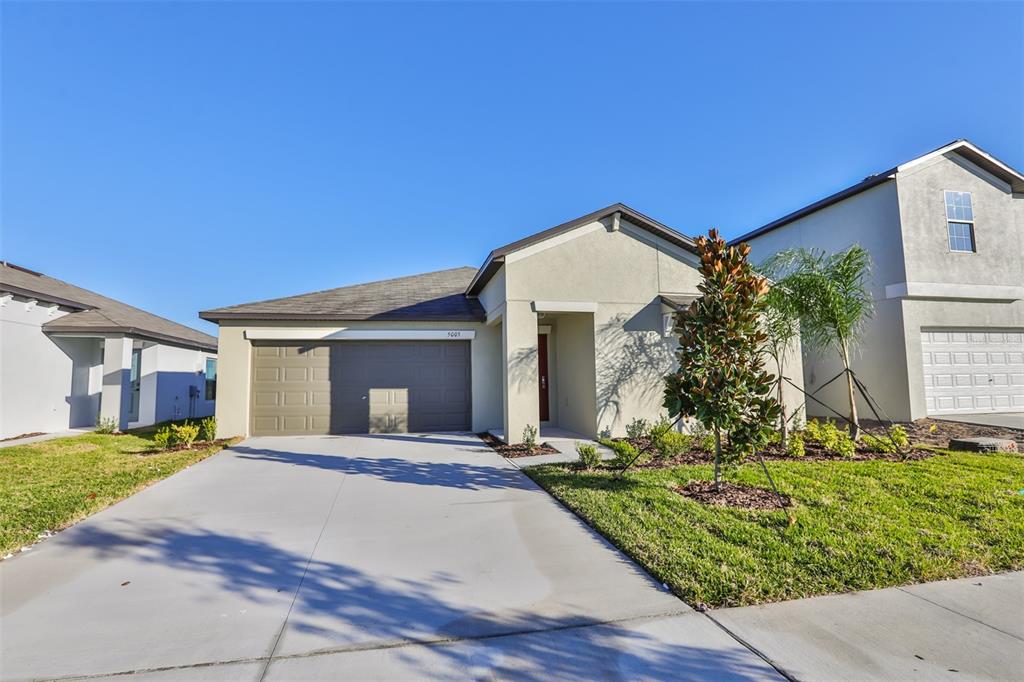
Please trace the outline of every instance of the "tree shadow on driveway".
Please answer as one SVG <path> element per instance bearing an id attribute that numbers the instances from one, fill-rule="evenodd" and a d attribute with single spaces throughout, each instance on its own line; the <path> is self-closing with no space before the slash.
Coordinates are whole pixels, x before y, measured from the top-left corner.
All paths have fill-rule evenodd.
<path id="1" fill-rule="evenodd" d="M 347 474 L 369 476 L 388 482 L 433 486 L 440 486 L 470 490 L 499 489 L 534 489 L 534 485 L 523 475 L 514 469 L 488 465 L 451 462 L 418 461 L 394 457 L 353 457 L 337 455 L 297 452 L 240 445 L 232 447 L 231 451 L 240 459 L 264 461 L 319 469 Z"/>
<path id="2" fill-rule="evenodd" d="M 295 595 L 285 631 L 315 635 L 313 649 L 301 655 L 432 642 L 431 653 L 454 675 L 484 666 L 489 675 L 565 679 L 595 678 L 700 679 L 736 679 L 765 676 L 766 669 L 758 659 L 737 646 L 709 648 L 671 641 L 613 623 L 598 624 L 584 612 L 554 616 L 531 613 L 530 604 L 496 613 L 451 601 L 462 582 L 441 572 L 417 580 L 369 574 L 341 563 L 314 559 L 258 538 L 224 534 L 200 527 L 119 522 L 114 524 L 80 526 L 62 535 L 60 543 L 102 561 L 118 560 L 137 573 L 148 564 L 172 569 L 182 577 L 167 584 L 167 594 L 153 602 L 152 620 L 138 627 L 167 627 L 166 638 L 195 637 L 197 632 L 180 632 L 181 623 L 167 612 L 189 607 L 188 598 L 204 604 L 216 603 L 221 594 L 230 593 L 258 605 Z M 398 646 L 389 653 L 414 665 L 417 650 Z M 113 592 L 111 600 L 130 599 L 129 591 Z M 536 633 L 503 641 L 502 635 Z M 473 585 L 465 585 L 467 596 L 475 590 Z M 105 613 L 95 613 L 94 618 L 107 618 Z M 463 645 L 472 638 L 473 647 Z"/>

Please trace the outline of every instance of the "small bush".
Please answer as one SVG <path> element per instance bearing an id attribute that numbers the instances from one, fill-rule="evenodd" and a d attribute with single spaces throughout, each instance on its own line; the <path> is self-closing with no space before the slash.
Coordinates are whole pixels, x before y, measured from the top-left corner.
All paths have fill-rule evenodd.
<path id="1" fill-rule="evenodd" d="M 170 428 L 166 426 L 158 430 L 157 430 L 153 437 L 154 444 L 160 449 L 168 449 L 172 443 L 173 436 Z"/>
<path id="2" fill-rule="evenodd" d="M 888 438 L 875 436 L 869 433 L 864 433 L 861 438 L 861 442 L 869 451 L 893 454 L 897 453 L 897 449 L 893 441 Z"/>
<path id="3" fill-rule="evenodd" d="M 809 441 L 817 443 L 827 451 L 846 457 L 852 457 L 855 452 L 855 443 L 846 431 L 839 429 L 832 421 L 809 420 L 803 432 L 804 438 Z"/>
<path id="4" fill-rule="evenodd" d="M 216 427 L 216 417 L 210 416 L 199 421 L 200 435 L 200 440 L 210 442 L 214 441 L 216 438 L 217 425 Z"/>
<path id="5" fill-rule="evenodd" d="M 633 419 L 626 427 L 626 433 L 628 438 L 635 441 L 649 436 L 651 426 L 649 422 L 645 419 L 637 417 Z"/>
<path id="6" fill-rule="evenodd" d="M 183 445 L 186 447 L 190 447 L 199 435 L 200 426 L 186 422 L 182 424 L 174 424 L 170 425 L 173 443 L 177 445 Z"/>
<path id="7" fill-rule="evenodd" d="M 805 446 L 803 433 L 797 431 L 790 434 L 787 441 L 786 450 L 788 456 L 793 457 L 800 458 L 805 456 Z"/>
<path id="8" fill-rule="evenodd" d="M 529 424 L 524 427 L 522 434 L 522 443 L 526 448 L 528 452 L 534 452 L 537 447 L 537 438 L 538 432 L 537 427 Z"/>
<path id="9" fill-rule="evenodd" d="M 628 441 L 621 440 L 619 441 L 611 441 L 610 446 L 615 454 L 613 464 L 618 467 L 624 467 L 634 462 L 638 454 L 638 449 Z"/>
<path id="10" fill-rule="evenodd" d="M 836 441 L 835 452 L 841 456 L 849 458 L 854 456 L 856 449 L 854 441 L 847 433 L 840 431 L 840 438 Z"/>
<path id="11" fill-rule="evenodd" d="M 715 442 L 714 435 L 705 427 L 700 422 L 696 422 L 691 428 L 690 434 L 693 440 L 693 448 L 706 452 L 711 453 L 715 452 Z"/>
<path id="12" fill-rule="evenodd" d="M 910 442 L 908 434 L 905 428 L 901 425 L 892 425 L 889 434 L 895 446 L 900 450 L 907 450 L 910 446 Z"/>
<path id="13" fill-rule="evenodd" d="M 102 434 L 111 434 L 118 431 L 118 424 L 116 419 L 112 417 L 104 418 L 101 417 L 97 419 L 95 432 Z"/>
<path id="14" fill-rule="evenodd" d="M 579 457 L 579 466 L 584 469 L 589 470 L 593 469 L 600 464 L 601 457 L 595 445 L 590 443 L 577 442 L 575 447 Z"/>
<path id="15" fill-rule="evenodd" d="M 655 446 L 658 459 L 663 460 L 671 460 L 681 455 L 685 452 L 689 451 L 693 441 L 692 436 L 674 431 L 669 431 L 663 432 L 655 442 Z"/>

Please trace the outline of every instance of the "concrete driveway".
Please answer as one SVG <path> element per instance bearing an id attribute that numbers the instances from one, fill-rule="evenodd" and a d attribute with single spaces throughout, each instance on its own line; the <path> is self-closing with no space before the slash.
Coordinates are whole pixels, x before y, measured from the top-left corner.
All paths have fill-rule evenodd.
<path id="1" fill-rule="evenodd" d="M 986 426 L 991 426 L 1024 430 L 1024 412 L 1015 412 L 1013 413 L 996 413 L 961 415 L 946 415 L 934 418 L 949 421 L 953 421 L 971 424 L 976 424 Z"/>
<path id="2" fill-rule="evenodd" d="M 474 436 L 397 436 L 255 438 L 171 477 L 1 565 L 0 677 L 7 679 L 133 674 L 145 679 L 371 679 L 514 676 L 547 678 L 773 678 L 775 671 L 702 614 L 691 611 Z"/>

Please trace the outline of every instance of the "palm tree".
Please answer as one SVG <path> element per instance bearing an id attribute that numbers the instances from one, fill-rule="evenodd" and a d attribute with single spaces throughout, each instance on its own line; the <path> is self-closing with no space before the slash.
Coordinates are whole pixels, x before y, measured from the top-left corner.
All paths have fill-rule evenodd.
<path id="1" fill-rule="evenodd" d="M 860 430 L 850 358 L 868 320 L 873 315 L 873 300 L 868 287 L 871 263 L 870 254 L 860 246 L 855 244 L 844 251 L 832 254 L 817 250 L 793 249 L 778 253 L 762 267 L 776 279 L 776 284 L 786 292 L 799 317 L 801 334 L 811 348 L 830 349 L 838 353 L 845 368 L 852 438 L 858 439 Z"/>

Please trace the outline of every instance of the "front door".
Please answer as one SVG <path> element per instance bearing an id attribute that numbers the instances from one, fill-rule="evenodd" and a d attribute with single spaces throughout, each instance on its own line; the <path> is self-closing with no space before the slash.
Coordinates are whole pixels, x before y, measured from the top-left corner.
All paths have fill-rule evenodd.
<path id="1" fill-rule="evenodd" d="M 539 334 L 538 339 L 539 394 L 539 403 L 540 421 L 545 422 L 550 420 L 549 404 L 549 377 L 548 354 L 548 334 Z"/>
<path id="2" fill-rule="evenodd" d="M 135 348 L 132 350 L 130 371 L 130 391 L 128 417 L 128 422 L 136 422 L 139 418 L 140 390 L 141 380 L 141 348 Z"/>

